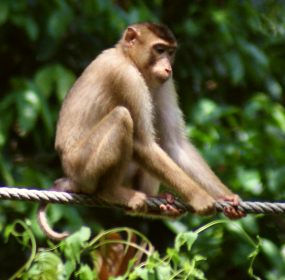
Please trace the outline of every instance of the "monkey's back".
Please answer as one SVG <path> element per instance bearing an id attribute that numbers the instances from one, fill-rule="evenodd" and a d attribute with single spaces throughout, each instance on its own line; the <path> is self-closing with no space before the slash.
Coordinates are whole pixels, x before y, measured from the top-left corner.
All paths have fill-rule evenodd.
<path id="1" fill-rule="evenodd" d="M 121 79 L 119 73 L 116 69 L 120 69 L 122 63 L 118 57 L 116 48 L 112 48 L 105 51 L 90 63 L 72 87 L 66 96 L 62 105 L 57 125 L 55 145 L 56 150 L 60 153 L 68 152 L 78 141 L 88 133 L 92 133 L 92 131 L 98 122 L 116 106 L 118 105 L 118 101 L 116 97 L 116 88 Z"/>

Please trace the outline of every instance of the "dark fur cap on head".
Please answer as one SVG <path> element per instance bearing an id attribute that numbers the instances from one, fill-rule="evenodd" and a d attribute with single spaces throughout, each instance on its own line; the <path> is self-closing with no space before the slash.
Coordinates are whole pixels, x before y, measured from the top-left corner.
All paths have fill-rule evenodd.
<path id="1" fill-rule="evenodd" d="M 158 24 L 146 22 L 147 23 L 143 23 L 147 28 L 160 38 L 169 42 L 170 43 L 175 43 L 176 41 L 176 39 L 174 35 L 170 29 L 166 26 L 162 24 Z"/>
<path id="2" fill-rule="evenodd" d="M 132 25 L 135 27 L 141 28 L 139 27 L 144 27 L 151 31 L 153 33 L 158 37 L 172 44 L 176 43 L 176 39 L 173 33 L 172 32 L 166 25 L 153 23 L 149 22 L 145 22 L 136 24 Z"/>

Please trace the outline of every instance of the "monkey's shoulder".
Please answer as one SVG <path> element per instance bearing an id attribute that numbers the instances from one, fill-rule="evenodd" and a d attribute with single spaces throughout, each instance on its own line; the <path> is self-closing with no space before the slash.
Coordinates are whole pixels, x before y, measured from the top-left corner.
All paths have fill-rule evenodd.
<path id="1" fill-rule="evenodd" d="M 86 69 L 88 71 L 100 70 L 100 73 L 106 73 L 108 74 L 116 69 L 120 69 L 120 67 L 124 67 L 127 63 L 126 62 L 126 58 L 115 48 L 109 48 L 100 53 L 89 65 Z"/>
<path id="2" fill-rule="evenodd" d="M 144 80 L 141 74 L 133 62 L 127 57 L 117 48 L 112 48 L 105 50 L 95 58 L 85 70 L 86 74 L 91 74 L 93 79 L 104 81 L 106 80 L 116 86 L 125 84 L 129 87 L 134 82 L 137 86 L 139 82 L 140 83 L 144 83 Z"/>

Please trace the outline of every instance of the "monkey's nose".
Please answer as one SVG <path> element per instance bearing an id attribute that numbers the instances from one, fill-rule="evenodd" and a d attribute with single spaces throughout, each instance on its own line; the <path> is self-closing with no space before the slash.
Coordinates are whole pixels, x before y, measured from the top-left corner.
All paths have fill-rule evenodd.
<path id="1" fill-rule="evenodd" d="M 168 68 L 165 68 L 165 72 L 166 70 L 167 74 L 171 74 L 172 72 L 172 70 Z"/>

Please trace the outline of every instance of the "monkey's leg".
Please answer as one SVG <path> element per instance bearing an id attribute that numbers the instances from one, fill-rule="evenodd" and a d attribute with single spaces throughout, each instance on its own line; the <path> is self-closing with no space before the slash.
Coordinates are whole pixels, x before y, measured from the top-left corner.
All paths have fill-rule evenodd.
<path id="1" fill-rule="evenodd" d="M 139 166 L 136 171 L 132 175 L 131 184 L 131 188 L 138 190 L 146 194 L 150 198 L 163 198 L 165 202 L 161 202 L 158 209 L 152 211 L 149 209 L 147 209 L 147 213 L 141 213 L 145 216 L 157 217 L 161 218 L 162 216 L 166 216 L 175 218 L 184 214 L 182 210 L 178 209 L 175 205 L 175 196 L 170 193 L 166 193 L 158 194 L 159 192 L 160 181 L 148 172 L 144 170 Z"/>
<path id="2" fill-rule="evenodd" d="M 100 198 L 110 203 L 119 204 L 136 211 L 145 207 L 145 202 L 146 196 L 144 193 L 123 187 L 122 184 L 123 178 L 127 170 L 127 166 L 131 159 L 133 150 L 133 122 L 129 111 L 124 107 L 118 106 L 113 110 L 96 125 L 88 135 L 87 138 L 82 141 L 73 155 L 72 162 L 76 162 L 75 166 L 80 166 L 80 174 L 78 175 L 78 169 L 73 171 L 74 180 L 77 180 L 75 175 L 79 176 L 79 180 L 81 187 L 81 192 L 86 193 L 95 194 Z"/>
<path id="3" fill-rule="evenodd" d="M 159 191 L 160 181 L 148 172 L 143 169 L 144 168 L 138 167 L 131 180 L 131 185 L 132 185 L 134 189 L 138 190 L 144 193 L 148 196 L 155 196 L 157 195 Z"/>

